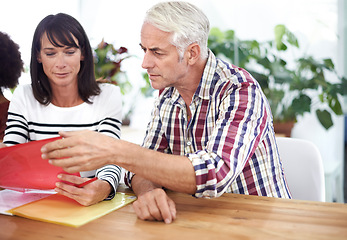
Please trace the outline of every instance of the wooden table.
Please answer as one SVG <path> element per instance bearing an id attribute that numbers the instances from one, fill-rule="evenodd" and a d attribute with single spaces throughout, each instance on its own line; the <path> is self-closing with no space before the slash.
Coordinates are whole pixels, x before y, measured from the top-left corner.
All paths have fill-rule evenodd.
<path id="1" fill-rule="evenodd" d="M 126 240 L 139 239 L 143 240 L 150 239 L 197 239 L 201 240 L 206 239 L 218 240 L 223 239 L 311 239 L 347 239 L 347 205 L 339 203 L 327 203 L 273 198 L 232 194 L 224 194 L 221 198 L 211 199 L 197 199 L 185 194 L 169 192 L 169 196 L 175 201 L 177 209 L 177 219 L 171 224 L 166 224 L 162 222 L 154 222 L 138 220 L 130 204 L 126 206 L 78 228 L 70 227 L 13 216 L 0 215 L 0 240 L 10 239 L 41 240 L 69 239 L 78 240 L 98 240 L 119 239 Z"/>

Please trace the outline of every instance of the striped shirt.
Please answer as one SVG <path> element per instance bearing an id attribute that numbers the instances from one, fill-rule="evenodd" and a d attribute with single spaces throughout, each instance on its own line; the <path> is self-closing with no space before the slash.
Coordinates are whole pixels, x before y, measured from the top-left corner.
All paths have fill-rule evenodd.
<path id="1" fill-rule="evenodd" d="M 156 100 L 152 115 L 152 119 L 148 126 L 143 144 L 143 147 L 171 154 L 188 156 L 195 170 L 197 190 L 194 196 L 210 198 L 221 196 L 224 192 L 287 198 L 291 197 L 284 175 L 274 133 L 271 111 L 268 103 L 257 81 L 245 70 L 217 59 L 210 50 L 208 60 L 204 70 L 202 78 L 189 107 L 192 115 L 191 119 L 187 120 L 187 111 L 185 102 L 176 89 L 172 87 L 164 89 Z M 126 171 L 126 183 L 131 187 L 131 179 L 134 174 Z"/>
<path id="2" fill-rule="evenodd" d="M 31 85 L 19 85 L 15 90 L 10 103 L 8 115 L 7 127 L 5 132 L 4 143 L 9 146 L 36 140 L 40 140 L 59 136 L 58 131 L 94 130 L 119 140 L 121 131 L 120 132 L 122 113 L 122 104 L 120 88 L 110 84 L 100 84 L 101 93 L 90 98 L 92 104 L 85 103 L 72 107 L 57 107 L 51 103 L 46 106 L 39 103 L 34 97 Z M 100 179 L 110 182 L 113 189 L 107 199 L 113 198 L 120 180 L 121 172 L 120 167 L 113 165 L 107 165 L 95 171 L 81 172 L 81 177 L 91 177 L 95 175 Z"/>

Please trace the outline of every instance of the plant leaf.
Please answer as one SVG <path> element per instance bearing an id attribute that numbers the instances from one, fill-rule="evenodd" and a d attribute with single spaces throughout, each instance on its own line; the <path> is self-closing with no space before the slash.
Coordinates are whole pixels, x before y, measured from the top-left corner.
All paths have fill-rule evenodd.
<path id="1" fill-rule="evenodd" d="M 302 115 L 306 112 L 310 112 L 311 108 L 311 98 L 304 94 L 300 94 L 298 98 L 293 99 L 292 104 L 291 106 L 294 112 L 298 115 Z"/>
<path id="2" fill-rule="evenodd" d="M 323 62 L 324 62 L 323 66 L 326 68 L 330 70 L 334 70 L 334 64 L 332 60 L 333 59 L 327 58 L 329 59 L 324 59 Z"/>
<path id="3" fill-rule="evenodd" d="M 328 102 L 329 106 L 333 111 L 336 115 L 342 115 L 343 113 L 342 107 L 339 101 L 337 96 L 328 96 Z"/>
<path id="4" fill-rule="evenodd" d="M 328 130 L 332 125 L 333 127 L 333 122 L 331 116 L 331 114 L 326 110 L 320 111 L 322 110 L 316 110 L 316 114 L 319 121 L 326 130 Z"/>
<path id="5" fill-rule="evenodd" d="M 283 42 L 283 37 L 285 33 L 286 29 L 284 25 L 280 24 L 278 25 L 276 25 L 274 30 L 275 34 L 275 41 L 277 50 L 286 50 L 286 47 Z"/>

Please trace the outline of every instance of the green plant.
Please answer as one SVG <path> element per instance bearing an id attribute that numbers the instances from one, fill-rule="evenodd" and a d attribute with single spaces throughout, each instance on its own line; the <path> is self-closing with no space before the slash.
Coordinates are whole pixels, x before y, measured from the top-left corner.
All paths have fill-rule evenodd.
<path id="1" fill-rule="evenodd" d="M 121 66 L 122 62 L 126 59 L 132 57 L 128 52 L 128 48 L 122 47 L 116 49 L 113 44 L 110 44 L 104 41 L 104 38 L 94 50 L 94 68 L 95 76 L 98 82 L 101 82 L 113 84 L 119 86 L 122 94 L 124 96 L 132 90 L 133 86 L 129 80 L 127 76 L 126 72 L 122 71 Z M 123 112 L 124 110 L 123 123 L 125 125 L 129 125 L 131 115 L 132 115 L 135 104 L 134 102 L 125 101 L 123 97 Z"/>
<path id="2" fill-rule="evenodd" d="M 128 79 L 126 73 L 121 70 L 121 63 L 132 56 L 128 54 L 128 49 L 124 47 L 120 47 L 119 49 L 116 49 L 113 44 L 110 44 L 102 40 L 94 50 L 95 53 L 94 58 L 94 67 L 95 75 L 98 81 L 111 83 L 119 86 L 123 95 L 128 92 L 132 89 L 132 85 Z"/>
<path id="3" fill-rule="evenodd" d="M 286 58 L 295 54 L 289 54 L 289 51 L 294 52 L 300 48 L 296 36 L 283 25 L 277 25 L 274 30 L 274 39 L 266 42 L 259 42 L 255 40 L 243 40 L 237 39 L 233 30 L 228 30 L 224 32 L 217 28 L 211 29 L 209 40 L 209 47 L 217 56 L 226 57 L 233 63 L 238 66 L 246 69 L 257 79 L 269 101 L 275 122 L 297 121 L 297 117 L 314 109 L 318 120 L 325 129 L 329 129 L 333 124 L 331 113 L 342 116 L 343 112 L 339 99 L 340 96 L 347 95 L 347 80 L 336 73 L 334 65 L 331 59 L 327 59 L 317 60 L 311 56 L 302 56 L 298 58 L 289 59 L 287 64 Z M 338 79 L 338 82 L 333 83 L 327 79 L 326 74 L 330 74 Z"/>

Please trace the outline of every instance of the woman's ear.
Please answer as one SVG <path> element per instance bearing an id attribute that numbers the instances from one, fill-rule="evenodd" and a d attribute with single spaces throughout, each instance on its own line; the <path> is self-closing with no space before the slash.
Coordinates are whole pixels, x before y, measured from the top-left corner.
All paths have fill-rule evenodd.
<path id="1" fill-rule="evenodd" d="M 42 62 L 40 54 L 38 54 L 37 59 L 38 62 L 41 63 L 42 63 Z"/>
<path id="2" fill-rule="evenodd" d="M 189 45 L 187 50 L 188 56 L 188 63 L 192 65 L 196 63 L 200 58 L 201 54 L 201 50 L 199 45 L 196 43 L 191 43 L 193 44 Z"/>

